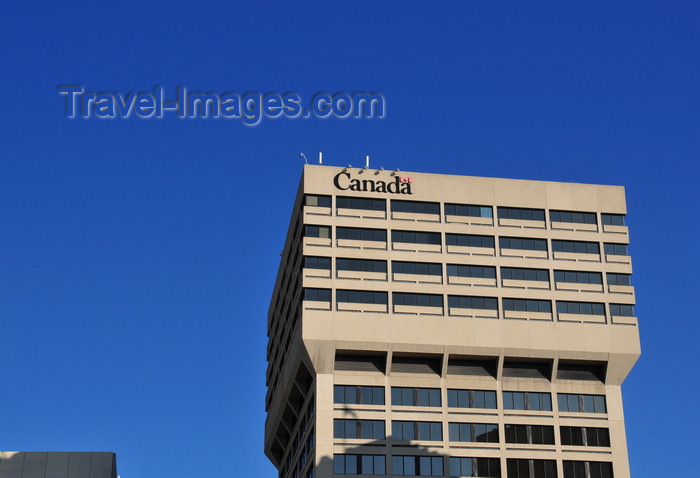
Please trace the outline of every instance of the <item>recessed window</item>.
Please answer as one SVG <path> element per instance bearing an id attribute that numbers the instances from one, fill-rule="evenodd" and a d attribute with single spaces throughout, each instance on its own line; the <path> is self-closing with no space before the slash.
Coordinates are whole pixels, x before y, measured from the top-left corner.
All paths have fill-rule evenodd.
<path id="1" fill-rule="evenodd" d="M 325 302 L 331 302 L 331 289 L 309 288 L 304 288 L 304 300 L 312 301 Z"/>
<path id="2" fill-rule="evenodd" d="M 391 391 L 392 405 L 403 406 L 439 407 L 441 406 L 441 393 L 440 389 L 434 388 L 391 387 Z"/>
<path id="3" fill-rule="evenodd" d="M 490 206 L 469 205 L 457 204 L 445 204 L 444 209 L 445 211 L 445 215 L 450 215 L 468 217 L 493 218 L 493 214 L 492 207 Z"/>
<path id="4" fill-rule="evenodd" d="M 628 244 L 608 243 L 604 243 L 604 250 L 606 255 L 615 255 L 628 256 Z"/>
<path id="5" fill-rule="evenodd" d="M 574 394 L 564 394 L 560 393 L 558 396 L 558 404 L 560 413 L 561 412 L 601 413 L 606 413 L 606 403 L 604 395 Z"/>
<path id="6" fill-rule="evenodd" d="M 585 446 L 608 447 L 610 446 L 610 440 L 609 431 L 607 428 L 585 427 L 563 426 L 560 429 L 561 439 L 562 445 L 571 446 Z"/>
<path id="7" fill-rule="evenodd" d="M 392 474 L 398 476 L 438 476 L 442 477 L 444 475 L 443 466 L 443 456 L 395 456 L 392 457 Z"/>
<path id="8" fill-rule="evenodd" d="M 336 229 L 337 239 L 359 240 L 368 241 L 386 242 L 387 238 L 386 230 L 380 229 L 359 228 L 343 227 L 337 227 Z"/>
<path id="9" fill-rule="evenodd" d="M 334 403 L 339 404 L 353 404 L 376 405 L 385 405 L 385 392 L 384 387 L 370 386 L 340 385 L 334 385 Z"/>
<path id="10" fill-rule="evenodd" d="M 501 477 L 500 458 L 451 457 L 449 458 L 450 468 L 450 477 Z"/>
<path id="11" fill-rule="evenodd" d="M 334 438 L 357 439 L 355 438 L 385 440 L 385 424 L 384 420 L 367 420 L 345 419 L 334 419 Z"/>
<path id="12" fill-rule="evenodd" d="M 436 245 L 441 245 L 441 234 L 434 232 L 404 231 L 400 230 L 392 230 L 392 242 L 425 244 Z"/>
<path id="13" fill-rule="evenodd" d="M 426 307 L 443 307 L 443 296 L 439 294 L 425 294 L 409 293 L 393 292 L 393 305 L 417 306 Z"/>
<path id="14" fill-rule="evenodd" d="M 331 238 L 331 230 L 330 226 L 306 225 L 305 228 L 305 232 L 304 237 L 324 238 Z"/>
<path id="15" fill-rule="evenodd" d="M 564 478 L 613 478 L 613 470 L 612 463 L 608 462 L 578 461 L 570 461 L 564 460 L 563 462 Z"/>
<path id="16" fill-rule="evenodd" d="M 472 442 L 495 443 L 499 442 L 498 424 L 476 423 L 449 423 L 449 440 L 457 442 Z"/>
<path id="17" fill-rule="evenodd" d="M 537 251 L 547 251 L 547 241 L 543 239 L 523 238 L 513 237 L 501 237 L 499 240 L 500 249 L 532 250 Z"/>
<path id="18" fill-rule="evenodd" d="M 457 246 L 472 247 L 491 248 L 495 248 L 495 241 L 493 236 L 460 234 L 451 234 L 447 233 L 445 239 L 448 246 L 452 245 Z"/>
<path id="19" fill-rule="evenodd" d="M 377 291 L 340 290 L 336 290 L 337 303 L 348 303 L 371 304 L 387 304 L 388 296 L 387 292 Z"/>
<path id="20" fill-rule="evenodd" d="M 554 272 L 555 282 L 589 284 L 598 284 L 602 285 L 602 275 L 600 272 L 566 271 L 556 270 Z"/>
<path id="21" fill-rule="evenodd" d="M 394 440 L 414 440 L 437 441 L 442 441 L 442 422 L 401 421 L 392 421 L 392 433 L 391 438 Z"/>
<path id="22" fill-rule="evenodd" d="M 363 210 L 382 211 L 386 211 L 386 200 L 384 199 L 367 198 L 357 197 L 348 197 L 340 196 L 336 198 L 336 204 L 338 209 L 354 209 Z"/>
<path id="23" fill-rule="evenodd" d="M 483 278 L 496 279 L 496 268 L 489 266 L 463 265 L 459 264 L 447 264 L 447 273 L 448 277 L 460 277 Z"/>
<path id="24" fill-rule="evenodd" d="M 603 303 L 578 302 L 568 301 L 557 301 L 556 303 L 557 313 L 584 315 L 592 315 L 605 316 L 605 307 Z"/>
<path id="25" fill-rule="evenodd" d="M 336 269 L 339 271 L 350 271 L 373 272 L 380 272 L 387 273 L 387 262 L 383 260 L 357 259 L 344 258 L 336 258 Z"/>
<path id="26" fill-rule="evenodd" d="M 496 392 L 488 390 L 470 390 L 448 389 L 448 407 L 463 408 L 477 408 L 496 409 Z"/>
<path id="27" fill-rule="evenodd" d="M 549 393 L 527 392 L 507 392 L 503 392 L 504 409 L 511 410 L 523 410 L 546 411 L 552 411 L 551 395 Z"/>
<path id="28" fill-rule="evenodd" d="M 327 257 L 306 256 L 304 259 L 304 268 L 312 269 L 329 270 L 331 269 L 331 258 Z"/>
<path id="29" fill-rule="evenodd" d="M 501 275 L 502 279 L 511 280 L 519 280 L 536 281 L 549 282 L 549 271 L 545 269 L 535 269 L 521 268 L 501 267 Z"/>
<path id="30" fill-rule="evenodd" d="M 333 459 L 333 473 L 339 475 L 385 475 L 386 471 L 386 459 L 385 455 L 374 455 L 334 454 Z"/>
<path id="31" fill-rule="evenodd" d="M 505 439 L 506 443 L 528 444 L 553 445 L 555 443 L 554 432 L 554 427 L 547 425 L 531 425 L 505 424 Z"/>
<path id="32" fill-rule="evenodd" d="M 435 202 L 406 201 L 404 200 L 391 200 L 391 211 L 394 212 L 415 213 L 424 214 L 432 214 L 439 215 L 440 212 L 439 203 Z"/>
<path id="33" fill-rule="evenodd" d="M 625 215 L 619 214 L 611 214 L 603 213 L 601 216 L 603 226 L 604 225 L 625 226 Z"/>
<path id="34" fill-rule="evenodd" d="M 631 286 L 631 274 L 606 273 L 607 283 L 608 285 Z"/>
<path id="35" fill-rule="evenodd" d="M 610 304 L 610 312 L 611 316 L 634 317 L 634 305 L 626 304 Z"/>
<path id="36" fill-rule="evenodd" d="M 595 242 L 559 240 L 552 240 L 552 250 L 555 252 L 576 253 L 585 254 L 599 254 L 600 250 L 599 243 Z"/>
<path id="37" fill-rule="evenodd" d="M 504 311 L 515 311 L 534 312 L 551 313 L 552 311 L 551 301 L 547 300 L 527 299 L 502 298 Z"/>
<path id="38" fill-rule="evenodd" d="M 587 212 L 565 211 L 552 210 L 550 213 L 550 221 L 555 222 L 575 223 L 584 224 L 590 224 L 594 225 L 597 224 L 597 218 L 595 213 Z"/>
<path id="39" fill-rule="evenodd" d="M 442 264 L 436 263 L 422 263 L 414 262 L 392 261 L 392 272 L 396 274 L 409 274 L 442 276 Z"/>
<path id="40" fill-rule="evenodd" d="M 520 220 L 543 221 L 545 220 L 544 210 L 540 209 L 519 208 L 507 207 L 499 207 L 497 209 L 499 219 L 513 219 Z"/>
<path id="41" fill-rule="evenodd" d="M 448 306 L 451 308 L 478 309 L 485 310 L 498 310 L 498 302 L 497 298 L 493 297 L 460 296 L 449 295 L 448 298 Z"/>
<path id="42" fill-rule="evenodd" d="M 521 459 L 515 459 L 509 458 L 507 461 L 507 476 L 510 478 L 557 478 L 557 473 L 556 460 Z"/>
<path id="43" fill-rule="evenodd" d="M 305 206 L 326 207 L 331 207 L 331 196 L 325 195 L 305 195 L 304 202 Z"/>

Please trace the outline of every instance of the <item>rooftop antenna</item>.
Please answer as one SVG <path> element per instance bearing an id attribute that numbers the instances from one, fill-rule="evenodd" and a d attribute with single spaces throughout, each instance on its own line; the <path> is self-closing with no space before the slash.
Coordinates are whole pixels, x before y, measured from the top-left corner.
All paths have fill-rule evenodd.
<path id="1" fill-rule="evenodd" d="M 304 153 L 300 153 L 300 157 L 304 159 L 305 163 L 305 164 L 309 164 L 308 163 L 307 159 Z"/>
<path id="2" fill-rule="evenodd" d="M 323 153 L 321 152 L 319 152 L 318 161 L 319 159 L 319 165 L 322 165 L 323 163 Z"/>
<path id="3" fill-rule="evenodd" d="M 368 155 L 366 156 L 365 169 L 369 169 L 370 161 L 370 156 Z"/>

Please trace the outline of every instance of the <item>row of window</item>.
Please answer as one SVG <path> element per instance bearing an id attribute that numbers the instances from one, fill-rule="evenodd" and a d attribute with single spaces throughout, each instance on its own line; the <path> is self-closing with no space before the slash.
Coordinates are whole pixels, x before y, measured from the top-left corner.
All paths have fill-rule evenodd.
<path id="1" fill-rule="evenodd" d="M 405 306 L 443 308 L 444 304 L 444 296 L 439 294 L 392 292 L 392 302 L 394 306 Z M 339 288 L 336 292 L 337 303 L 372 304 L 388 305 L 388 292 L 378 291 L 344 290 Z M 494 297 L 448 295 L 448 308 L 452 308 L 498 311 L 498 298 Z M 502 298 L 502 307 L 503 311 L 552 313 L 552 300 Z M 556 300 L 556 313 L 563 314 L 605 316 L 605 304 L 598 302 L 580 302 Z M 304 288 L 304 300 L 320 302 L 331 302 L 331 289 Z M 610 304 L 610 314 L 614 317 L 634 317 L 634 306 L 629 304 Z"/>
<path id="2" fill-rule="evenodd" d="M 386 211 L 386 199 L 337 196 L 336 201 L 336 207 L 340 209 L 347 209 L 381 211 Z M 390 208 L 392 212 L 400 212 L 436 215 L 440 215 L 440 203 L 434 202 L 399 200 L 391 200 Z M 443 208 L 446 216 L 493 218 L 493 206 L 446 203 Z M 497 215 L 498 219 L 512 219 L 545 222 L 545 209 L 505 207 L 497 206 Z M 550 222 L 588 224 L 597 225 L 597 214 L 593 212 L 587 212 L 556 210 L 549 210 Z M 331 196 L 319 195 L 306 195 L 305 200 L 305 205 L 332 208 Z M 618 214 L 601 213 L 601 221 L 603 225 L 625 226 L 624 215 Z"/>
<path id="3" fill-rule="evenodd" d="M 393 243 L 401 243 L 435 245 L 442 245 L 441 232 L 410 231 L 404 230 L 391 230 L 391 239 Z M 336 239 L 358 240 L 382 242 L 387 242 L 387 231 L 382 229 L 336 226 Z M 467 234 L 445 233 L 445 245 L 450 246 L 458 246 L 484 248 L 495 249 L 495 236 Z M 551 239 L 552 251 L 556 252 L 590 254 L 600 254 L 600 246 L 599 242 L 564 240 Z M 525 250 L 547 252 L 547 239 L 514 237 L 499 237 L 499 249 Z M 331 239 L 331 226 L 305 225 L 305 237 L 324 238 Z M 628 255 L 628 245 L 617 243 L 604 243 L 604 251 L 606 255 Z"/>
<path id="4" fill-rule="evenodd" d="M 333 454 L 333 472 L 337 475 L 383 475 L 387 473 L 385 455 L 351 454 Z M 444 460 L 442 456 L 425 456 L 395 455 L 391 458 L 391 476 L 444 476 Z M 501 463 L 499 458 L 449 457 L 449 477 L 478 477 L 501 478 Z M 508 478 L 557 478 L 556 460 L 530 459 L 506 459 Z M 564 478 L 613 478 L 613 468 L 611 462 L 581 461 L 563 460 Z"/>
<path id="5" fill-rule="evenodd" d="M 442 407 L 441 390 L 437 388 L 405 387 L 391 387 L 391 405 L 399 406 Z M 376 386 L 334 385 L 334 404 L 348 404 L 385 405 L 384 387 Z M 523 392 L 503 391 L 503 409 L 515 410 L 552 411 L 552 405 L 551 394 L 547 392 Z M 497 409 L 496 392 L 489 390 L 473 390 L 447 389 L 448 407 L 455 408 L 476 408 Z M 559 412 L 607 413 L 606 404 L 604 395 L 557 393 Z"/>
<path id="6" fill-rule="evenodd" d="M 336 258 L 336 270 L 341 271 L 374 272 L 387 273 L 387 260 L 343 258 Z M 442 263 L 434 263 L 398 261 L 391 261 L 391 269 L 394 274 L 406 274 L 442 276 Z M 489 278 L 496 279 L 496 267 L 475 265 L 446 264 L 447 277 Z M 548 269 L 537 269 L 506 267 L 501 267 L 501 278 L 509 280 L 524 280 L 549 282 L 550 278 Z M 554 282 L 590 284 L 602 284 L 602 272 L 597 272 L 554 270 Z M 309 269 L 326 270 L 331 270 L 331 257 L 304 256 L 304 267 Z M 607 285 L 631 285 L 630 274 L 606 273 Z"/>

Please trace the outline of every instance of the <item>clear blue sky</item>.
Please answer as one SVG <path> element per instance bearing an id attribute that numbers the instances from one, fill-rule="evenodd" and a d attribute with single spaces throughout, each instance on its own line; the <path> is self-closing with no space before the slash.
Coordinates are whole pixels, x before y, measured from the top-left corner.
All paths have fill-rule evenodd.
<path id="1" fill-rule="evenodd" d="M 370 153 L 373 166 L 418 171 L 622 185 L 626 186 L 643 355 L 623 387 L 633 477 L 684 476 L 697 467 L 699 321 L 695 309 L 698 260 L 698 161 L 700 150 L 700 3 L 680 1 L 432 2 L 249 2 L 4 2 L 0 23 L 0 149 L 0 410 L 0 450 L 109 450 L 117 452 L 119 471 L 123 478 L 276 477 L 262 450 L 267 308 L 301 168 L 300 151 L 312 158 L 322 150 L 329 165 L 359 164 Z M 326 119 L 265 120 L 256 128 L 221 119 L 67 119 L 59 84 L 79 84 L 91 91 L 148 91 L 159 83 L 172 92 L 178 84 L 201 92 L 295 91 L 307 98 L 317 92 L 378 91 L 387 98 L 387 117 L 379 120 Z"/>

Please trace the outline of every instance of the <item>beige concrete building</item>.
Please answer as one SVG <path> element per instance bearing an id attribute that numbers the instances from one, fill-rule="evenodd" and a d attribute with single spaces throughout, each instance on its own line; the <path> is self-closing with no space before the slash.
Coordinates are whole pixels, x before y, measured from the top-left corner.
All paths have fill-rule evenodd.
<path id="1" fill-rule="evenodd" d="M 306 165 L 300 183 L 269 312 L 265 452 L 284 478 L 320 478 L 355 475 L 538 478 L 629 478 L 621 385 L 641 353 L 635 313 L 623 187 L 429 174 Z"/>

